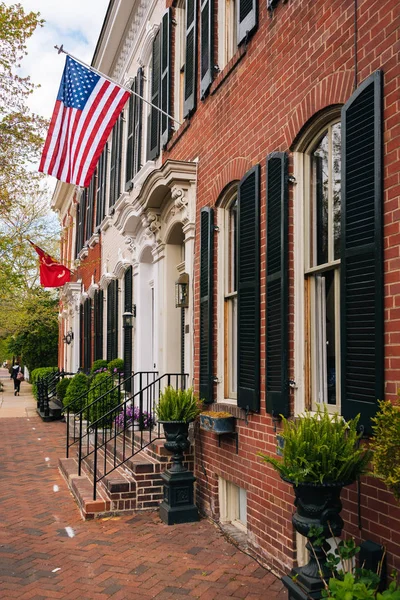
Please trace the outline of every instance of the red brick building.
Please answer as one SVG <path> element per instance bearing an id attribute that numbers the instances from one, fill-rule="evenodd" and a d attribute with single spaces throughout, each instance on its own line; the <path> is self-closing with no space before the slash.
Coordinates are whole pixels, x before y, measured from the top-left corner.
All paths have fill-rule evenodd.
<path id="1" fill-rule="evenodd" d="M 396 398 L 400 377 L 400 207 L 399 203 L 400 129 L 399 4 L 394 0 L 286 0 L 187 0 L 167 3 L 170 11 L 162 14 L 161 41 L 155 25 L 153 40 L 140 43 L 152 49 L 150 98 L 182 123 L 174 132 L 161 117 L 161 135 L 155 113 L 148 111 L 147 159 L 155 160 L 154 169 L 125 192 L 115 205 L 116 228 L 122 240 L 137 226 L 137 206 L 157 213 L 143 225 L 162 237 L 169 218 L 165 208 L 170 200 L 185 197 L 174 192 L 176 181 L 187 191 L 195 181 L 194 249 L 190 296 L 193 329 L 186 331 L 194 350 L 185 360 L 195 388 L 206 401 L 237 416 L 238 450 L 235 439 L 198 431 L 196 442 L 197 502 L 215 520 L 232 524 L 246 536 L 249 549 L 282 573 L 291 568 L 302 552 L 291 523 L 294 499 L 292 489 L 256 456 L 257 451 L 275 453 L 280 413 L 290 417 L 321 403 L 349 418 L 359 413 L 367 434 L 379 398 Z M 345 531 L 361 540 L 370 539 L 387 546 L 388 567 L 400 569 L 400 510 L 389 492 L 377 481 L 368 477 L 360 485 L 360 510 L 356 485 L 343 490 Z M 111 73 L 112 60 L 99 59 L 110 26 L 111 3 L 93 63 Z M 107 285 L 110 270 L 102 249 L 102 276 L 95 281 Z M 164 244 L 182 245 L 187 221 L 183 220 L 183 236 L 164 237 Z M 134 298 L 140 284 L 133 260 Z M 133 342 L 134 354 L 141 354 L 140 335 Z M 121 257 L 116 277 L 122 277 L 124 261 Z M 131 239 L 142 240 L 140 231 Z"/>

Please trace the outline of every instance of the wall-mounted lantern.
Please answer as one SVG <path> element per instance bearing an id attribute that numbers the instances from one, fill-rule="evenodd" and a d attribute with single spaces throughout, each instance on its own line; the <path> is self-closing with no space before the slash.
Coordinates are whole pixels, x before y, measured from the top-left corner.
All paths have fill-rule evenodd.
<path id="1" fill-rule="evenodd" d="M 132 328 L 133 326 L 134 314 L 131 312 L 128 311 L 124 312 L 122 316 L 123 322 L 123 327 L 126 328 Z"/>
<path id="2" fill-rule="evenodd" d="M 65 336 L 63 338 L 64 343 L 68 344 L 69 346 L 74 338 L 74 335 L 72 329 L 71 330 L 67 332 Z"/>
<path id="3" fill-rule="evenodd" d="M 188 308 L 189 292 L 189 275 L 186 273 L 182 273 L 179 277 L 175 284 L 175 302 L 177 308 Z"/>

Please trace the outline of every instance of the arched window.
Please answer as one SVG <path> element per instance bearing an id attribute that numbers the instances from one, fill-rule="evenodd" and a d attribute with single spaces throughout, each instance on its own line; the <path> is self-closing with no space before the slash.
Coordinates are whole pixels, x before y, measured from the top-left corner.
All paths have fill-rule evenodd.
<path id="1" fill-rule="evenodd" d="M 340 404 L 340 251 L 341 225 L 341 124 L 333 122 L 320 131 L 305 151 L 304 164 L 305 221 L 304 234 L 305 344 L 306 352 L 305 361 L 308 384 L 306 391 L 308 398 L 308 406 L 315 408 L 319 403 L 338 408 Z"/>

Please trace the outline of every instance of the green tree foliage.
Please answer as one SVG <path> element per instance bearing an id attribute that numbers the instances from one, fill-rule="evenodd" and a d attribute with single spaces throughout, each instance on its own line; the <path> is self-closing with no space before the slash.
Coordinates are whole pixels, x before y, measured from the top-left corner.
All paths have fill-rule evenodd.
<path id="1" fill-rule="evenodd" d="M 27 165 L 36 161 L 43 143 L 43 135 L 47 122 L 42 118 L 32 113 L 27 105 L 27 99 L 36 87 L 31 81 L 29 77 L 21 77 L 18 73 L 20 62 L 26 53 L 26 43 L 38 26 L 42 26 L 44 22 L 40 18 L 39 13 L 30 12 L 26 14 L 20 4 L 6 6 L 4 2 L 0 2 L 0 146 L 1 150 L 0 159 L 0 210 L 7 210 L 13 204 L 20 194 L 21 186 L 28 193 L 35 191 L 41 178 L 40 174 L 34 173 L 28 169 Z"/>
<path id="2" fill-rule="evenodd" d="M 15 321 L 13 333 L 8 337 L 8 347 L 9 355 L 18 356 L 24 365 L 31 371 L 40 367 L 57 366 L 58 354 L 58 301 L 39 288 L 29 293 L 21 306 L 21 314 L 19 320 Z"/>

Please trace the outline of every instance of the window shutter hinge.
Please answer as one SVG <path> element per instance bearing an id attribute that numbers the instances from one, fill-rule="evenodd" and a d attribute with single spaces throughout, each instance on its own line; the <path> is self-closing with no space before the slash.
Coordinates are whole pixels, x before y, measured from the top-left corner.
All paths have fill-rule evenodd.
<path id="1" fill-rule="evenodd" d="M 221 231 L 220 230 L 220 229 L 218 225 L 213 225 L 213 230 L 217 232 Z"/>
<path id="2" fill-rule="evenodd" d="M 288 178 L 288 182 L 294 185 L 298 184 L 296 179 L 293 175 L 289 175 Z"/>

